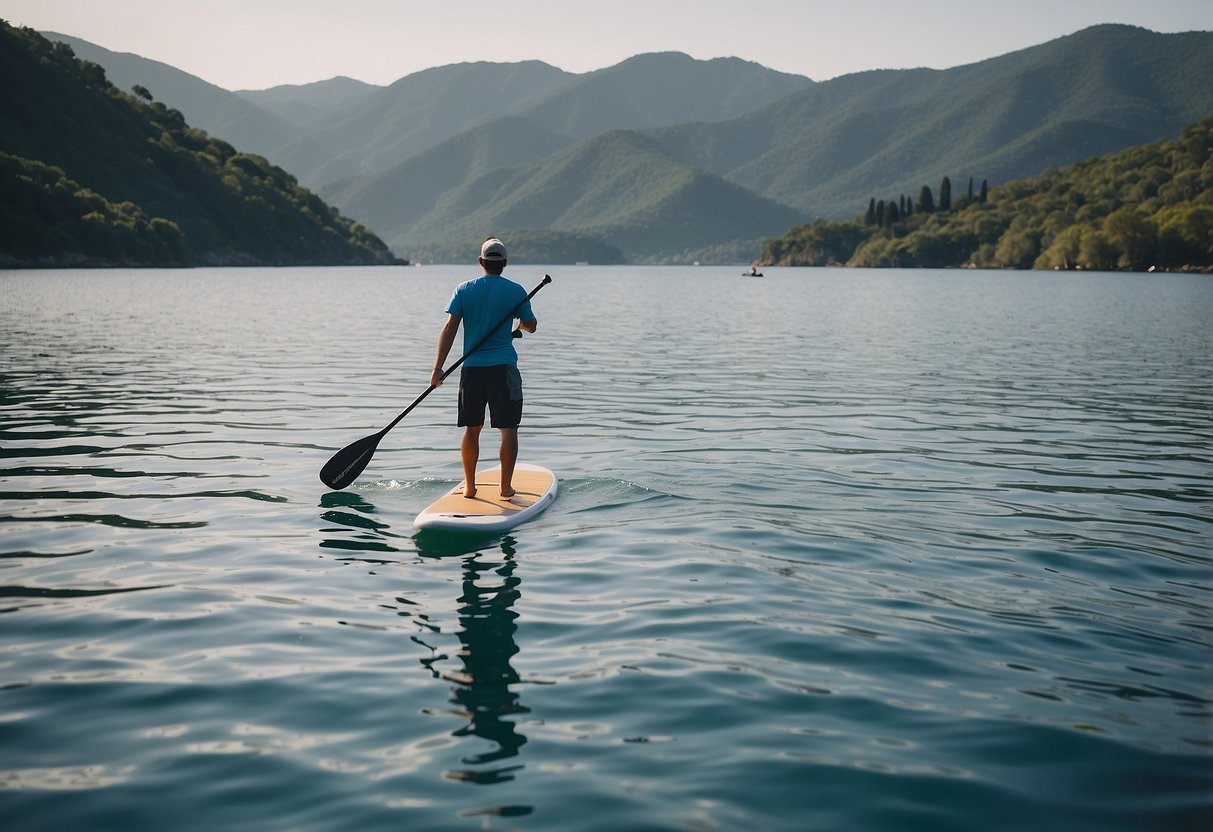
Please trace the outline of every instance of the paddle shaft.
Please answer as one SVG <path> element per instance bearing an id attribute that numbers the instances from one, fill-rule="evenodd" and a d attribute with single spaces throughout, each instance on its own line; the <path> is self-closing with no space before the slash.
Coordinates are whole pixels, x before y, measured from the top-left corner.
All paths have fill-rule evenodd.
<path id="1" fill-rule="evenodd" d="M 443 381 L 456 370 L 471 355 L 484 345 L 487 341 L 500 327 L 509 323 L 521 306 L 530 301 L 541 288 L 551 282 L 551 276 L 545 274 L 544 279 L 499 322 L 488 331 L 471 349 L 466 352 L 444 372 L 441 377 Z M 380 438 L 393 428 L 432 392 L 438 387 L 432 384 L 422 393 L 401 413 L 379 433 Z"/>

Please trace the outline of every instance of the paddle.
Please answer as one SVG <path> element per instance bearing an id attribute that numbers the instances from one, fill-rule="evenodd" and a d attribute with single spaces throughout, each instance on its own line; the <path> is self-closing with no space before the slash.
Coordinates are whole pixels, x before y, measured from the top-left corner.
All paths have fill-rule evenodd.
<path id="1" fill-rule="evenodd" d="M 320 479 L 328 487 L 338 491 L 351 484 L 362 472 L 370 461 L 381 439 L 435 389 L 436 385 L 432 384 L 388 425 L 383 430 L 353 442 L 334 454 L 321 470 Z M 544 286 L 551 282 L 551 276 L 545 274 L 543 280 L 496 325 L 469 351 L 442 373 L 443 381 L 472 354 L 482 346 L 494 332 L 511 321 L 520 307 L 532 298 Z M 521 337 L 521 331 L 514 331 L 513 337 Z"/>

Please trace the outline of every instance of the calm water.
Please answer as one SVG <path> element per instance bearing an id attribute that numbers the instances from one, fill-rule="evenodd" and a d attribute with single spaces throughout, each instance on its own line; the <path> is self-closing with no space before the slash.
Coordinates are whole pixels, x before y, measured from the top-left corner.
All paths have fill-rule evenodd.
<path id="1" fill-rule="evenodd" d="M 5 830 L 402 830 L 1208 829 L 1213 816 L 1213 513 L 1213 280 L 1195 277 L 773 269 L 759 281 L 732 269 L 561 268 L 534 302 L 542 330 L 519 343 L 529 399 L 521 458 L 554 468 L 562 496 L 541 518 L 501 538 L 415 537 L 412 516 L 459 479 L 453 384 L 438 391 L 391 432 L 354 488 L 328 494 L 315 475 L 332 451 L 383 426 L 424 389 L 447 294 L 467 268 L 0 273 L 0 816 Z M 533 287 L 545 269 L 512 268 L 513 279 Z"/>

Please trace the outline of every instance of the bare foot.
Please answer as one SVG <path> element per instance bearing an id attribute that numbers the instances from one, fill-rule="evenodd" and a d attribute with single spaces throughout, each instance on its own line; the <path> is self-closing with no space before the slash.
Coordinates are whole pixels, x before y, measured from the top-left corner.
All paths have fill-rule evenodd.
<path id="1" fill-rule="evenodd" d="M 477 493 L 477 489 L 474 485 L 468 488 L 465 488 L 464 494 L 465 498 L 471 499 L 475 497 Z"/>
<path id="2" fill-rule="evenodd" d="M 504 499 L 508 499 L 513 497 L 516 493 L 515 489 L 509 488 L 510 489 L 503 488 L 501 491 L 501 497 Z"/>

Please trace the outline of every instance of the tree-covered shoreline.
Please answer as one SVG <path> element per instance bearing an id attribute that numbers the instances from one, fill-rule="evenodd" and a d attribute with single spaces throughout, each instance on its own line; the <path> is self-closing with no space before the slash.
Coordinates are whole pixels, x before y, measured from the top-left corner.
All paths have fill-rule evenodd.
<path id="1" fill-rule="evenodd" d="M 1179 137 L 1092 159 L 1025 179 L 973 194 L 972 179 L 964 197 L 953 196 L 949 178 L 941 182 L 938 201 L 926 185 L 917 198 L 871 199 L 866 213 L 848 221 L 821 221 L 792 228 L 779 238 L 768 240 L 757 261 L 759 265 L 1039 269 L 1213 271 L 1213 117 L 1185 129 Z"/>
<path id="2" fill-rule="evenodd" d="M 154 100 L 148 90 L 136 87 L 134 96 L 116 89 L 98 65 L 77 60 L 69 46 L 51 43 L 30 29 L 15 29 L 0 20 L 0 70 L 7 80 L 0 90 L 0 262 L 2 268 L 274 265 L 365 265 L 401 263 L 372 231 L 340 214 L 302 186 L 287 172 L 188 125 L 181 113 Z"/>

